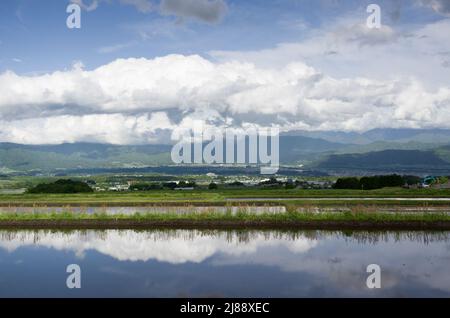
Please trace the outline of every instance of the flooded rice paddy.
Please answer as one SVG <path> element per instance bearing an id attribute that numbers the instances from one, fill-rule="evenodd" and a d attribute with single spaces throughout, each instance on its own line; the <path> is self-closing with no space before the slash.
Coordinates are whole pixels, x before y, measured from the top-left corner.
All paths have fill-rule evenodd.
<path id="1" fill-rule="evenodd" d="M 27 297 L 297 297 L 450 297 L 450 232 L 339 232 L 317 231 L 249 231 L 151 230 L 147 231 L 119 230 L 48 231 L 44 230 L 0 230 L 0 297 L 22 296 Z M 368 275 L 366 271 L 368 264 L 378 264 L 381 269 L 381 289 L 369 289 L 366 284 Z M 65 271 L 70 264 L 78 264 L 81 270 L 81 289 L 69 289 L 65 283 L 69 274 Z"/>

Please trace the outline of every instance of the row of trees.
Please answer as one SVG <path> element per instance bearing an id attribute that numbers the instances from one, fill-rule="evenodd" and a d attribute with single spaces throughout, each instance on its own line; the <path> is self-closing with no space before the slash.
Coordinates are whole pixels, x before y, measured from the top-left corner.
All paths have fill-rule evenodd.
<path id="1" fill-rule="evenodd" d="M 63 193 L 61 194 L 70 193 L 89 193 L 94 191 L 87 183 L 79 181 L 67 180 L 62 179 L 52 183 L 43 183 L 36 186 L 27 190 L 28 193 L 38 194 Z"/>
<path id="2" fill-rule="evenodd" d="M 143 191 L 162 190 L 166 189 L 171 190 L 178 188 L 200 188 L 194 181 L 181 181 L 177 183 L 176 182 L 158 183 L 140 183 L 131 185 L 130 188 L 131 191 Z M 227 187 L 243 187 L 245 186 L 242 182 L 236 181 L 227 185 Z M 219 188 L 218 184 L 212 181 L 208 186 L 208 190 L 215 190 Z"/>
<path id="3" fill-rule="evenodd" d="M 420 182 L 420 178 L 411 176 L 402 176 L 394 174 L 394 175 L 369 176 L 360 178 L 352 177 L 343 178 L 339 178 L 334 186 L 335 189 L 353 189 L 370 190 L 379 189 L 387 187 L 398 187 L 402 186 L 406 184 L 414 184 Z"/>
<path id="4" fill-rule="evenodd" d="M 180 182 L 152 183 L 144 183 L 134 184 L 130 186 L 130 190 L 133 191 L 144 191 L 161 190 L 166 189 L 173 190 L 177 188 L 196 188 L 197 184 L 193 181 L 180 181 Z"/>

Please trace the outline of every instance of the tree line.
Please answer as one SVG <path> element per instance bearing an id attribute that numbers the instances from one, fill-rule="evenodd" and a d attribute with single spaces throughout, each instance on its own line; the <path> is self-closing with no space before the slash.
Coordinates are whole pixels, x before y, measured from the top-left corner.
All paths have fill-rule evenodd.
<path id="1" fill-rule="evenodd" d="M 359 178 L 355 177 L 351 177 L 339 178 L 334 186 L 335 189 L 353 189 L 370 190 L 379 189 L 387 187 L 398 187 L 403 186 L 407 184 L 411 185 L 420 183 L 421 178 L 413 176 L 402 176 L 395 174 L 391 175 L 367 176 Z"/>
<path id="2" fill-rule="evenodd" d="M 31 188 L 27 190 L 28 193 L 37 194 L 45 194 L 56 193 L 56 194 L 60 193 L 64 194 L 65 193 L 89 193 L 94 191 L 87 183 L 79 181 L 61 179 L 55 182 L 51 183 L 43 183 Z"/>

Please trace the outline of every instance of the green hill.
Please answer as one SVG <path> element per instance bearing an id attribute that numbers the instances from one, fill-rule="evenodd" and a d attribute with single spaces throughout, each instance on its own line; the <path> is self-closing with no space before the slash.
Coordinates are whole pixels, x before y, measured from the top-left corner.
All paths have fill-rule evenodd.
<path id="1" fill-rule="evenodd" d="M 96 144 L 67 144 L 51 146 L 46 145 L 38 146 L 22 145 L 6 143 L 0 144 L 0 166 L 3 170 L 26 171 L 34 170 L 51 171 L 62 169 L 89 168 L 115 168 L 140 167 L 144 166 L 168 164 L 170 161 L 170 146 L 163 145 L 135 146 L 123 146 Z"/>
<path id="2" fill-rule="evenodd" d="M 316 166 L 323 169 L 376 169 L 400 167 L 415 168 L 441 168 L 450 167 L 450 161 L 445 160 L 434 151 L 404 150 L 384 150 L 386 151 L 373 152 L 358 154 L 346 154 L 330 155 Z"/>

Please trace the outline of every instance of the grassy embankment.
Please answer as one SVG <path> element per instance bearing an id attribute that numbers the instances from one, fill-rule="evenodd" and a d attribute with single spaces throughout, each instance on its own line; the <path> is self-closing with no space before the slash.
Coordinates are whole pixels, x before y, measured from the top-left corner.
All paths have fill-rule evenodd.
<path id="1" fill-rule="evenodd" d="M 415 189 L 411 190 L 398 188 L 390 188 L 370 191 L 352 190 L 295 190 L 275 189 L 271 190 L 255 189 L 223 190 L 210 191 L 206 190 L 184 191 L 170 191 L 126 192 L 122 193 L 112 192 L 81 194 L 8 194 L 0 195 L 0 206 L 61 206 L 70 205 L 93 206 L 115 206 L 120 205 L 124 206 L 153 205 L 227 205 L 231 204 L 242 205 L 247 204 L 262 205 L 266 204 L 289 205 L 356 205 L 360 204 L 369 205 L 406 205 L 410 206 L 439 205 L 450 205 L 450 202 L 440 201 L 383 201 L 379 198 L 450 198 L 450 190 L 424 189 Z M 327 198 L 331 200 L 320 201 L 319 198 Z M 344 198 L 355 198 L 353 200 L 340 200 Z M 358 200 L 358 198 L 372 198 L 368 200 Z M 287 201 L 273 199 L 282 199 L 286 197 Z"/>
<path id="2" fill-rule="evenodd" d="M 409 190 L 395 188 L 370 191 L 346 190 L 293 190 L 277 189 L 273 190 L 250 189 L 210 191 L 206 190 L 188 191 L 158 191 L 142 192 L 42 195 L 38 194 L 0 195 L 0 206 L 7 207 L 25 206 L 40 207 L 66 207 L 69 212 L 71 206 L 91 207 L 126 206 L 178 206 L 182 207 L 203 206 L 240 206 L 238 213 L 222 213 L 211 210 L 206 212 L 172 213 L 152 213 L 129 215 L 90 214 L 65 212 L 61 213 L 0 213 L 0 227 L 63 228 L 128 228 L 143 227 L 148 228 L 163 227 L 250 228 L 277 228 L 282 227 L 328 229 L 425 229 L 450 230 L 450 215 L 443 213 L 420 212 L 421 207 L 438 206 L 444 208 L 450 205 L 449 201 L 381 201 L 380 198 L 398 197 L 411 198 L 442 198 L 450 197 L 450 191 L 429 189 Z M 284 206 L 288 212 L 275 214 L 255 214 L 247 213 L 246 206 L 262 206 L 271 205 Z M 419 208 L 419 213 L 387 213 L 376 211 L 382 206 L 412 206 Z M 350 211 L 334 213 L 325 212 L 311 213 L 316 206 L 348 207 Z M 295 198 L 294 201 L 275 201 L 270 198 Z M 309 198 L 331 198 L 327 201 L 314 201 Z M 358 200 L 358 198 L 373 198 L 367 201 Z M 238 197 L 249 199 L 245 201 L 237 201 Z M 355 198 L 350 201 L 343 201 L 342 198 Z M 265 199 L 257 202 L 255 198 Z"/>
<path id="3" fill-rule="evenodd" d="M 142 227 L 151 228 L 265 228 L 304 228 L 327 229 L 385 229 L 450 230 L 450 215 L 442 213 L 433 213 L 429 214 L 423 213 L 406 214 L 394 213 L 374 213 L 355 209 L 351 212 L 335 213 L 321 213 L 299 212 L 289 208 L 286 213 L 274 214 L 269 213 L 259 214 L 247 213 L 243 207 L 236 213 L 231 213 L 231 209 L 224 213 L 213 212 L 193 213 L 156 213 L 125 215 L 91 214 L 66 212 L 60 213 L 6 213 L 0 214 L 0 228 L 107 228 L 138 228 Z"/>

